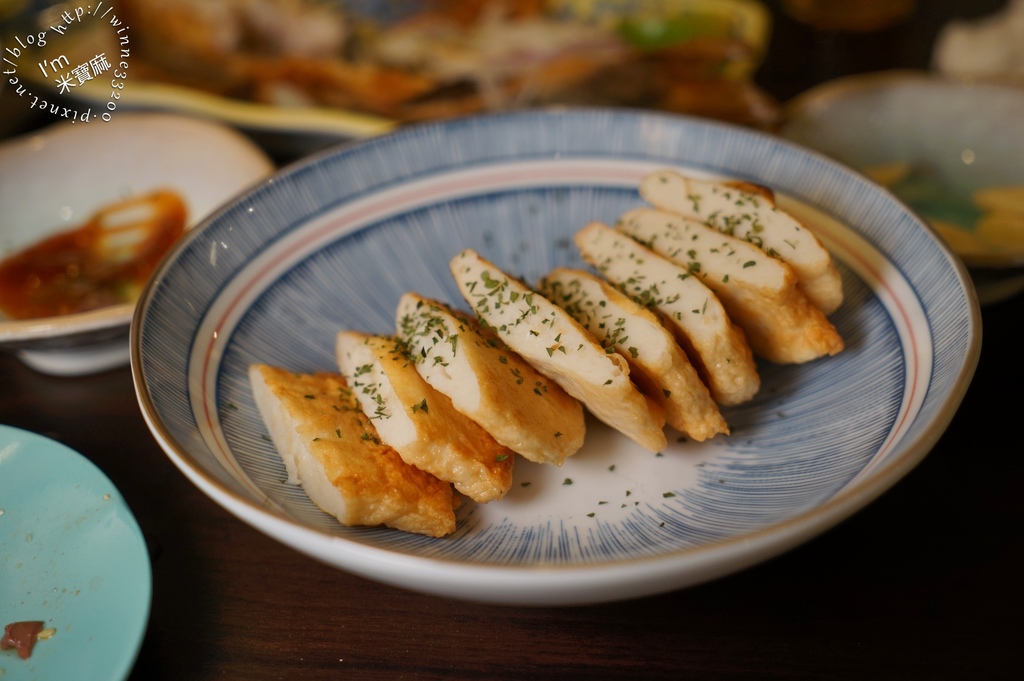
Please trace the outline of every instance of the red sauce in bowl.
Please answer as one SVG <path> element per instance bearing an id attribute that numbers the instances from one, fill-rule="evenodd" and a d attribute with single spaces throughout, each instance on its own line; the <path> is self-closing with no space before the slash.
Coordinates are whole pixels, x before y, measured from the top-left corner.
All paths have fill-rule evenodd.
<path id="1" fill-rule="evenodd" d="M 132 302 L 169 248 L 183 234 L 186 224 L 186 208 L 181 198 L 172 191 L 159 191 L 104 207 L 80 227 L 57 234 L 0 261 L 0 310 L 13 319 L 31 319 L 89 311 L 120 303 Z"/>

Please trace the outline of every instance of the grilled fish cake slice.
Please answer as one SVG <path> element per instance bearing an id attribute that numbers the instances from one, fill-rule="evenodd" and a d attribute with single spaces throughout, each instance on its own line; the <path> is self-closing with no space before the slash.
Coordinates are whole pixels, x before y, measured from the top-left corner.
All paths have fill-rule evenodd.
<path id="1" fill-rule="evenodd" d="M 604 224 L 591 223 L 575 234 L 575 241 L 584 259 L 606 279 L 637 303 L 657 313 L 682 346 L 716 402 L 723 406 L 732 406 L 750 400 L 760 388 L 760 379 L 751 349 L 741 329 L 733 324 L 717 296 L 698 279 L 684 269 L 648 249 L 630 237 Z"/>
<path id="2" fill-rule="evenodd" d="M 483 428 L 454 408 L 449 398 L 432 388 L 420 375 L 413 362 L 408 358 L 404 344 L 396 338 L 344 330 L 337 335 L 336 353 L 339 366 L 366 416 L 371 419 L 382 442 L 390 446 L 408 463 L 454 485 L 458 491 L 478 502 L 484 503 L 504 496 L 512 485 L 514 453 L 494 440 Z"/>
<path id="3" fill-rule="evenodd" d="M 568 393 L 582 402 L 593 415 L 651 451 L 661 450 L 668 444 L 664 432 L 665 414 L 660 404 L 641 393 L 631 380 L 628 363 L 616 353 L 607 353 L 584 328 L 562 309 L 472 250 L 466 249 L 450 261 L 450 268 L 463 296 L 482 320 L 509 346 L 540 372 L 559 384 Z"/>
<path id="4" fill-rule="evenodd" d="M 793 268 L 805 293 L 814 305 L 827 315 L 835 311 L 843 300 L 841 277 L 829 253 L 813 233 L 792 216 L 775 205 L 774 194 L 769 189 L 748 183 L 700 180 L 666 169 L 651 174 L 642 179 L 639 189 L 641 196 L 657 208 L 699 220 L 708 226 L 724 233 L 752 243 Z"/>
<path id="5" fill-rule="evenodd" d="M 382 444 L 342 376 L 333 373 L 297 374 L 277 367 L 255 364 L 249 367 L 249 376 L 256 404 L 273 442 L 284 462 L 291 480 L 300 484 L 314 503 L 345 525 L 384 525 L 404 531 L 438 537 L 454 532 L 456 502 L 451 485 L 404 462 L 394 450 Z"/>
<path id="6" fill-rule="evenodd" d="M 669 425 L 699 442 L 721 433 L 728 434 L 728 426 L 695 369 L 673 336 L 662 324 L 658 317 L 598 277 L 582 270 L 557 268 L 544 277 L 538 286 L 539 291 L 570 314 L 607 349 L 614 348 L 629 364 L 634 381 L 649 395 L 662 402 Z"/>
<path id="7" fill-rule="evenodd" d="M 755 354 L 778 364 L 802 363 L 841 351 L 844 345 L 841 337 L 820 309 L 813 305 L 798 285 L 796 276 L 788 265 L 749 243 L 714 230 L 692 218 L 654 209 L 640 208 L 625 213 L 616 224 L 616 228 L 698 277 L 718 296 L 731 319 L 744 330 L 748 341 Z"/>
<path id="8" fill-rule="evenodd" d="M 583 445 L 585 433 L 585 421 L 582 406 L 556 383 L 541 374 L 494 335 L 487 332 L 474 320 L 437 301 L 428 299 L 413 293 L 406 293 L 400 300 L 396 313 L 396 325 L 399 337 L 408 345 L 410 355 L 415 359 L 417 370 L 427 383 L 449 398 L 456 409 L 477 423 L 498 442 L 534 462 L 560 465 Z"/>

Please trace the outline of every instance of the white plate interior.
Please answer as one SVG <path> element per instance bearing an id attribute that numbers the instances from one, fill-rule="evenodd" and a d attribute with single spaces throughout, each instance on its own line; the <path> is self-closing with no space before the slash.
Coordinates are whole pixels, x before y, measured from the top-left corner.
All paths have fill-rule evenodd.
<path id="1" fill-rule="evenodd" d="M 928 162 L 948 186 L 967 192 L 990 186 L 1021 184 L 1024 180 L 1024 170 L 1018 160 L 1024 155 L 1024 136 L 1018 123 L 1024 110 L 1024 90 L 1001 84 L 945 80 L 923 72 L 897 71 L 846 77 L 814 88 L 791 102 L 781 135 L 860 169 L 900 162 Z"/>

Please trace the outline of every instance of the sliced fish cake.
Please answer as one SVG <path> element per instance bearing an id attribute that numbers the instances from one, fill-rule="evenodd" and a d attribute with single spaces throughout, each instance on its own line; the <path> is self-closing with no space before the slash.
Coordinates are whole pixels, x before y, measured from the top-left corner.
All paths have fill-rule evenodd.
<path id="1" fill-rule="evenodd" d="M 593 415 L 651 451 L 658 451 L 668 445 L 664 432 L 665 414 L 659 403 L 643 395 L 631 380 L 629 366 L 618 354 L 606 352 L 585 329 L 563 310 L 474 251 L 466 249 L 450 260 L 450 269 L 464 297 L 476 313 L 504 342 L 538 370 L 562 386 L 566 392 L 581 401 Z"/>
<path id="2" fill-rule="evenodd" d="M 813 233 L 792 216 L 775 205 L 773 193 L 769 189 L 748 183 L 698 180 L 667 169 L 654 172 L 642 179 L 639 189 L 641 196 L 657 208 L 694 218 L 721 232 L 752 243 L 791 266 L 799 279 L 800 285 L 812 303 L 826 314 L 834 312 L 843 300 L 841 277 L 829 253 Z"/>
<path id="3" fill-rule="evenodd" d="M 256 364 L 249 367 L 249 378 L 257 407 L 272 440 L 284 462 L 291 481 L 299 483 L 313 502 L 345 525 L 384 525 L 400 530 L 437 537 L 449 534 L 455 530 L 454 508 L 456 504 L 451 485 L 403 461 L 395 451 L 381 442 L 342 376 L 332 373 L 298 374 L 268 365 Z"/>
<path id="4" fill-rule="evenodd" d="M 591 223 L 575 234 L 575 241 L 584 259 L 606 279 L 637 303 L 658 313 L 683 347 L 708 388 L 712 397 L 719 405 L 731 406 L 750 400 L 760 388 L 760 380 L 750 347 L 742 331 L 733 324 L 717 296 L 687 270 L 654 253 L 630 237 L 604 224 Z"/>
<path id="5" fill-rule="evenodd" d="M 390 446 L 408 463 L 454 485 L 458 491 L 478 502 L 486 502 L 503 497 L 512 485 L 514 453 L 494 440 L 483 428 L 454 408 L 450 399 L 433 388 L 420 375 L 413 361 L 408 358 L 404 344 L 396 338 L 343 330 L 337 337 L 336 354 L 341 372 L 358 400 L 364 413 L 373 423 L 382 442 Z"/>
<path id="6" fill-rule="evenodd" d="M 742 328 L 755 355 L 780 364 L 801 363 L 840 352 L 844 345 L 842 339 L 821 310 L 811 303 L 797 283 L 797 277 L 789 266 L 749 243 L 716 231 L 694 219 L 655 209 L 641 208 L 626 212 L 616 224 L 616 228 L 700 278 L 720 299 L 731 319 Z"/>
<path id="7" fill-rule="evenodd" d="M 598 277 L 581 270 L 558 267 L 541 280 L 537 289 L 547 298 L 561 307 L 594 336 L 606 351 L 614 348 L 629 364 L 632 378 L 647 394 L 662 402 L 669 425 L 697 441 L 702 441 L 721 433 L 728 434 L 728 426 L 695 369 L 673 336 L 662 324 L 658 317 Z"/>
<path id="8" fill-rule="evenodd" d="M 456 409 L 477 423 L 498 442 L 534 462 L 560 465 L 583 445 L 585 431 L 583 407 L 556 383 L 541 374 L 496 337 L 482 329 L 477 322 L 442 303 L 408 292 L 401 298 L 396 313 L 396 325 L 399 337 L 408 345 L 409 352 L 416 362 L 416 369 L 428 384 L 449 398 Z"/>

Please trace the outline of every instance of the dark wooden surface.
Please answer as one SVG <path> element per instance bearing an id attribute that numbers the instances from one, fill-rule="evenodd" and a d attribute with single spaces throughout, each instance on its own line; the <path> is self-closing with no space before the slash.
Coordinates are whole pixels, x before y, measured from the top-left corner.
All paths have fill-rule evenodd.
<path id="1" fill-rule="evenodd" d="M 150 546 L 153 571 L 152 617 L 132 679 L 772 679 L 1018 679 L 1024 666 L 1021 615 L 1024 610 L 1024 466 L 1019 423 L 1024 370 L 1019 329 L 1024 297 L 984 309 L 984 348 L 975 378 L 952 424 L 924 462 L 872 505 L 826 534 L 774 560 L 708 584 L 655 597 L 606 605 L 569 608 L 498 607 L 437 598 L 385 586 L 332 569 L 282 546 L 230 516 L 191 485 L 158 448 L 140 416 L 128 368 L 84 378 L 64 379 L 41 375 L 0 353 L 0 422 L 40 433 L 69 445 L 99 465 L 117 485 L 137 517 Z M 760 79 L 783 99 L 818 80 L 863 68 L 923 65 L 932 34 L 950 14 L 976 15 L 997 2 L 923 2 L 915 23 L 887 37 L 887 55 L 849 53 L 849 37 L 809 37 L 801 27 L 779 20 L 775 38 L 794 42 L 772 53 Z M 828 65 L 814 59 L 819 52 L 842 55 Z"/>

